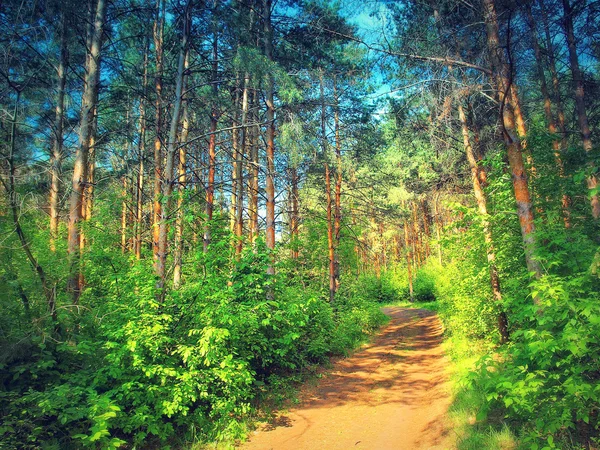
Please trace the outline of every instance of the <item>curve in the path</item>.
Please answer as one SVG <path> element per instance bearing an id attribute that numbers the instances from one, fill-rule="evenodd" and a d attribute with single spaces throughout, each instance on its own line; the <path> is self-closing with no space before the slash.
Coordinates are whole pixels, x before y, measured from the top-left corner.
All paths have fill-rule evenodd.
<path id="1" fill-rule="evenodd" d="M 447 361 L 441 348 L 442 326 L 436 314 L 426 310 L 391 307 L 383 311 L 391 317 L 390 322 L 375 338 L 371 344 L 363 348 L 350 357 L 336 362 L 331 372 L 301 394 L 301 405 L 276 417 L 273 421 L 254 433 L 240 448 L 247 450 L 337 450 L 356 449 L 385 450 L 446 449 L 453 448 L 450 430 L 446 418 L 446 413 L 451 401 L 446 373 Z"/>

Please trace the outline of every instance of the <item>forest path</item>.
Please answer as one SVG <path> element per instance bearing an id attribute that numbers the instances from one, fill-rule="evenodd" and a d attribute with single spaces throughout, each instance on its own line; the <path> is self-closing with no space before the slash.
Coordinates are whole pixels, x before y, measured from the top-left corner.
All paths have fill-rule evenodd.
<path id="1" fill-rule="evenodd" d="M 241 449 L 280 450 L 332 450 L 363 449 L 378 450 L 449 449 L 454 447 L 446 413 L 451 401 L 446 371 L 447 361 L 441 347 L 442 325 L 436 314 L 427 310 L 390 307 L 383 310 L 392 319 L 376 336 L 371 344 L 360 349 L 353 356 L 335 362 L 331 371 L 313 386 L 305 386 L 300 396 L 300 405 L 277 417 L 250 436 L 250 440 L 242 445 Z"/>

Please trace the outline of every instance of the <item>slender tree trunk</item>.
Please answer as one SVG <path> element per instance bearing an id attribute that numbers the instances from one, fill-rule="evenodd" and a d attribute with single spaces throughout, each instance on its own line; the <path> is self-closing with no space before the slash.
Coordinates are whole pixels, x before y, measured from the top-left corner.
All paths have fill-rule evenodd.
<path id="1" fill-rule="evenodd" d="M 59 203 L 60 181 L 62 157 L 64 114 L 64 104 L 67 68 L 68 64 L 67 31 L 65 13 L 61 10 L 60 37 L 60 55 L 57 70 L 57 94 L 53 134 L 52 151 L 50 161 L 50 172 L 51 178 L 49 198 L 50 226 L 50 248 L 53 253 L 56 249 L 55 242 L 58 236 L 59 214 Z"/>
<path id="2" fill-rule="evenodd" d="M 333 82 L 334 104 L 335 105 L 334 114 L 335 151 L 336 157 L 336 170 L 335 193 L 334 216 L 334 282 L 335 294 L 338 291 L 340 283 L 340 269 L 339 252 L 341 225 L 341 198 L 342 176 L 342 162 L 341 151 L 342 145 L 340 131 L 339 104 L 339 96 L 337 90 L 337 81 L 334 75 Z"/>
<path id="3" fill-rule="evenodd" d="M 240 164 L 242 159 L 240 154 L 242 150 L 240 149 L 239 128 L 240 125 L 238 108 L 240 103 L 239 74 L 236 74 L 235 87 L 235 92 L 233 104 L 233 110 L 232 129 L 231 133 L 232 139 L 232 150 L 231 154 L 232 162 L 232 184 L 231 195 L 230 218 L 230 231 L 232 235 L 236 232 L 237 204 L 238 199 L 237 194 L 237 186 L 241 181 L 241 177 L 238 177 L 238 165 L 241 170 L 241 166 Z M 233 246 L 237 249 L 237 243 L 234 242 Z"/>
<path id="4" fill-rule="evenodd" d="M 576 43 L 573 24 L 573 10 L 568 0 L 562 0 L 564 12 L 564 26 L 569 54 L 569 58 L 572 75 L 572 82 L 576 109 L 576 113 L 580 129 L 583 147 L 589 160 L 588 165 L 592 174 L 587 179 L 587 187 L 591 191 L 590 200 L 593 218 L 597 220 L 600 216 L 600 199 L 596 191 L 598 187 L 598 182 L 594 173 L 595 166 L 591 157 L 593 146 L 591 138 L 591 132 L 585 105 L 585 94 L 584 89 L 583 74 L 580 68 L 577 54 Z"/>
<path id="5" fill-rule="evenodd" d="M 80 233 L 79 226 L 84 213 L 83 208 L 84 193 L 87 181 L 87 173 L 90 147 L 93 140 L 93 123 L 98 91 L 98 76 L 100 69 L 100 55 L 106 8 L 106 0 L 98 0 L 96 7 L 91 44 L 88 52 L 80 122 L 79 127 L 79 144 L 76 151 L 72 183 L 72 191 L 69 204 L 68 251 L 71 261 L 71 274 L 70 287 L 73 293 L 74 302 L 77 303 L 82 289 L 79 265 L 80 261 Z"/>
<path id="6" fill-rule="evenodd" d="M 404 220 L 404 234 L 406 254 L 407 269 L 407 273 L 409 289 L 409 298 L 412 303 L 414 300 L 413 277 L 412 272 L 413 257 L 412 252 L 412 244 L 409 231 L 408 220 Z"/>
<path id="7" fill-rule="evenodd" d="M 190 127 L 189 120 L 188 101 L 184 101 L 183 105 L 181 137 L 179 147 L 178 177 L 177 181 L 178 185 L 177 215 L 175 228 L 175 240 L 173 285 L 176 290 L 181 285 L 182 270 L 182 265 L 184 245 L 183 235 L 184 227 L 184 197 L 186 186 L 186 161 L 187 157 L 186 150 L 186 145 Z M 186 57 L 186 65 L 185 72 L 189 67 L 188 60 Z"/>
<path id="8" fill-rule="evenodd" d="M 156 274 L 160 271 L 159 243 L 160 225 L 160 219 L 162 215 L 162 205 L 161 198 L 163 179 L 163 153 L 162 136 L 163 114 L 163 100 L 162 96 L 163 82 L 163 69 L 164 65 L 163 56 L 164 51 L 163 47 L 165 16 L 165 0 L 156 0 L 156 15 L 153 29 L 153 33 L 155 57 L 155 91 L 156 95 L 155 106 L 155 126 L 154 149 L 154 171 L 153 202 L 152 239 L 152 243 L 154 266 Z"/>
<path id="9" fill-rule="evenodd" d="M 521 230 L 527 268 L 537 277 L 541 276 L 541 268 L 535 257 L 536 244 L 534 232 L 535 231 L 533 210 L 525 168 L 523 163 L 521 142 L 517 133 L 512 106 L 508 98 L 510 87 L 513 82 L 510 76 L 510 69 L 504 58 L 504 51 L 500 42 L 497 15 L 494 0 L 484 0 L 484 15 L 486 26 L 488 51 L 491 62 L 501 108 L 500 116 L 503 136 L 507 152 L 509 164 L 511 171 L 513 187 Z"/>
<path id="10" fill-rule="evenodd" d="M 437 239 L 438 259 L 440 266 L 443 265 L 442 249 L 441 240 L 441 231 L 442 227 L 440 215 L 438 201 L 439 203 L 439 193 L 436 193 L 434 197 L 434 219 Z"/>
<path id="11" fill-rule="evenodd" d="M 168 138 L 165 172 L 163 187 L 163 204 L 161 210 L 161 218 L 159 228 L 159 258 L 156 273 L 158 280 L 157 286 L 159 299 L 164 301 L 166 274 L 166 266 L 168 251 L 168 223 L 170 218 L 172 201 L 173 187 L 175 182 L 174 175 L 175 159 L 178 152 L 178 142 L 177 138 L 181 116 L 181 112 L 183 99 L 183 88 L 185 73 L 185 62 L 188 50 L 191 19 L 190 16 L 190 6 L 192 0 L 188 0 L 184 14 L 184 21 L 178 63 L 175 96 L 171 121 Z"/>
<path id="12" fill-rule="evenodd" d="M 509 339 L 507 319 L 505 312 L 501 310 L 502 296 L 499 277 L 496 266 L 495 259 L 496 259 L 493 241 L 487 208 L 487 198 L 480 180 L 479 172 L 484 169 L 479 165 L 471 143 L 467 120 L 462 104 L 458 101 L 458 110 L 466 156 L 471 170 L 473 187 L 474 192 L 478 207 L 479 212 L 483 220 L 483 229 L 486 248 L 487 259 L 490 273 L 490 282 L 494 299 L 498 303 L 500 310 L 497 320 L 498 324 L 498 329 L 503 343 Z"/>
<path id="13" fill-rule="evenodd" d="M 211 230 L 214 208 L 215 179 L 216 161 L 216 133 L 219 113 L 217 108 L 218 84 L 218 30 L 217 5 L 217 0 L 214 1 L 213 8 L 213 29 L 212 52 L 212 64 L 211 75 L 213 102 L 211 114 L 210 126 L 209 131 L 210 131 L 208 151 L 208 176 L 206 192 L 206 222 L 204 230 L 203 243 L 203 249 L 205 253 L 208 252 L 208 248 L 211 240 Z"/>
<path id="14" fill-rule="evenodd" d="M 331 175 L 329 165 L 327 161 L 328 157 L 327 152 L 326 117 L 326 107 L 324 89 L 324 75 L 322 69 L 319 73 L 320 89 L 321 111 L 321 139 L 322 155 L 325 161 L 324 167 L 325 171 L 326 210 L 327 233 L 328 241 L 329 282 L 329 291 L 330 303 L 334 304 L 336 291 L 336 274 L 335 251 L 334 228 L 332 216 Z"/>
<path id="15" fill-rule="evenodd" d="M 127 231 L 128 223 L 127 218 L 128 214 L 128 207 L 127 203 L 128 193 L 128 183 L 127 176 L 126 173 L 123 177 L 122 202 L 121 223 L 121 245 L 122 253 L 125 254 L 127 250 Z"/>
<path id="16" fill-rule="evenodd" d="M 250 78 L 250 74 L 246 73 L 244 77 L 244 83 L 242 95 L 242 115 L 241 120 L 242 126 L 241 147 L 238 153 L 236 172 L 236 176 L 238 183 L 236 192 L 237 202 L 237 207 L 235 212 L 236 218 L 235 235 L 237 239 L 236 250 L 237 255 L 241 254 L 243 247 L 243 224 L 244 188 L 243 165 L 244 156 L 249 154 L 248 124 L 249 96 Z"/>
<path id="17" fill-rule="evenodd" d="M 251 129 L 249 156 L 250 162 L 250 180 L 249 187 L 250 193 L 249 212 L 250 214 L 249 229 L 250 243 L 254 242 L 259 233 L 258 212 L 259 186 L 259 146 L 258 142 L 260 133 L 258 123 L 258 117 L 254 112 L 252 115 L 254 124 Z M 253 90 L 252 104 L 255 108 L 258 103 L 258 98 L 257 91 Z"/>
<path id="18" fill-rule="evenodd" d="M 135 225 L 134 252 L 137 260 L 141 260 L 142 242 L 142 228 L 144 197 L 144 162 L 146 150 L 146 105 L 148 65 L 148 46 L 147 44 L 144 59 L 143 94 L 139 104 L 139 133 L 138 156 L 138 170 L 136 186 L 137 193 L 136 198 Z"/>
<path id="19" fill-rule="evenodd" d="M 275 193 L 274 180 L 275 172 L 274 159 L 275 115 L 274 92 L 274 77 L 272 73 L 269 73 L 267 81 L 266 94 L 266 102 L 267 106 L 266 119 L 267 124 L 266 135 L 266 247 L 270 249 L 275 249 Z M 272 0 L 263 0 L 264 28 L 264 46 L 265 56 L 269 61 L 273 61 L 273 30 L 271 20 L 271 14 Z M 268 274 L 275 274 L 273 263 L 268 266 Z"/>
<path id="20" fill-rule="evenodd" d="M 291 204 L 290 227 L 291 242 L 292 248 L 291 255 L 292 259 L 297 259 L 299 256 L 299 209 L 298 200 L 299 196 L 298 179 L 298 171 L 296 167 L 290 167 L 291 195 Z"/>

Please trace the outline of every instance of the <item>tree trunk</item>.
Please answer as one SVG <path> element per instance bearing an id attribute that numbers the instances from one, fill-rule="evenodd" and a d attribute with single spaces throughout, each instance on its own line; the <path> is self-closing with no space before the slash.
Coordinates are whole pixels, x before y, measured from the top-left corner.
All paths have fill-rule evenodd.
<path id="1" fill-rule="evenodd" d="M 259 138 L 260 132 L 258 124 L 258 116 L 254 112 L 253 117 L 254 124 L 252 127 L 250 147 L 250 162 L 251 166 L 250 171 L 250 182 L 249 186 L 250 192 L 250 200 L 249 209 L 250 217 L 249 230 L 250 242 L 252 243 L 257 237 L 259 233 L 258 211 L 259 189 Z M 258 104 L 258 95 L 256 90 L 254 89 L 252 103 L 255 108 Z"/>
<path id="2" fill-rule="evenodd" d="M 144 163 L 146 148 L 146 106 L 145 106 L 147 91 L 148 45 L 146 48 L 144 59 L 143 92 L 143 96 L 140 98 L 139 111 L 139 133 L 138 156 L 138 170 L 136 186 L 137 193 L 136 198 L 135 223 L 134 252 L 137 260 L 141 260 L 142 242 L 142 225 L 144 200 L 143 196 L 144 186 Z"/>
<path id="3" fill-rule="evenodd" d="M 591 132 L 585 105 L 585 94 L 584 89 L 583 74 L 580 68 L 577 54 L 576 43 L 573 24 L 573 10 L 568 0 L 562 0 L 564 12 L 564 28 L 567 41 L 572 77 L 572 82 L 576 109 L 576 113 L 579 125 L 583 147 L 589 160 L 588 165 L 592 174 L 587 178 L 587 186 L 590 191 L 590 200 L 592 212 L 592 216 L 597 220 L 600 216 L 600 199 L 596 191 L 598 187 L 598 183 L 595 174 L 595 166 L 591 157 L 593 146 L 591 138 Z"/>
<path id="4" fill-rule="evenodd" d="M 483 221 L 483 229 L 486 248 L 487 259 L 490 273 L 490 282 L 494 299 L 498 304 L 500 310 L 497 321 L 502 344 L 509 339 L 506 313 L 501 309 L 502 295 L 500 286 L 500 282 L 495 261 L 495 252 L 487 208 L 487 198 L 480 180 L 479 172 L 484 169 L 479 165 L 472 146 L 466 116 L 462 105 L 459 100 L 458 105 L 458 110 L 466 156 L 471 170 L 473 187 L 478 209 Z"/>
<path id="5" fill-rule="evenodd" d="M 342 145 L 340 131 L 339 106 L 339 96 L 337 90 L 337 83 L 335 75 L 333 79 L 334 101 L 335 106 L 334 115 L 335 149 L 336 159 L 336 170 L 335 193 L 334 216 L 334 280 L 335 292 L 337 293 L 340 283 L 340 269 L 339 252 L 341 225 L 341 198 L 342 176 L 342 164 L 341 149 Z"/>
<path id="6" fill-rule="evenodd" d="M 291 204 L 290 227 L 291 244 L 292 248 L 291 255 L 292 259 L 297 259 L 299 256 L 299 207 L 298 200 L 299 202 L 298 171 L 296 167 L 290 167 L 291 189 Z"/>
<path id="7" fill-rule="evenodd" d="M 50 171 L 51 179 L 49 201 L 50 223 L 50 248 L 53 253 L 56 249 L 55 242 L 58 236 L 59 214 L 59 201 L 60 181 L 62 157 L 63 137 L 64 113 L 64 104 L 66 80 L 66 75 L 68 63 L 67 33 L 65 12 L 61 10 L 60 37 L 60 55 L 57 70 L 57 95 L 55 113 L 54 128 L 52 134 L 53 137 L 52 150 L 50 161 Z"/>
<path id="8" fill-rule="evenodd" d="M 412 266 L 413 262 L 412 248 L 408 223 L 408 219 L 404 221 L 404 233 L 406 254 L 407 268 L 407 274 L 409 289 L 409 299 L 412 303 L 414 300 L 414 294 L 413 283 Z"/>
<path id="9" fill-rule="evenodd" d="M 244 83 L 242 95 L 242 113 L 241 122 L 242 126 L 241 147 L 238 153 L 236 172 L 236 177 L 238 181 L 236 192 L 237 201 L 236 206 L 235 235 L 237 239 L 236 250 L 237 255 L 241 254 L 243 247 L 243 224 L 244 186 L 243 167 L 244 155 L 249 154 L 248 123 L 249 97 L 250 74 L 246 73 L 244 77 Z"/>
<path id="10" fill-rule="evenodd" d="M 536 243 L 534 233 L 535 229 L 532 204 L 522 154 L 523 149 L 516 128 L 513 109 L 508 97 L 512 80 L 510 74 L 510 69 L 505 59 L 499 36 L 499 30 L 494 0 L 484 0 L 484 15 L 486 26 L 488 51 L 492 66 L 492 70 L 501 108 L 500 118 L 503 137 L 507 151 L 508 159 L 512 177 L 513 188 L 517 206 L 517 212 L 520 224 L 527 268 L 537 277 L 541 276 L 541 268 L 535 257 Z"/>
<path id="11" fill-rule="evenodd" d="M 94 113 L 97 101 L 101 46 L 106 10 L 106 0 L 98 0 L 96 7 L 91 44 L 88 51 L 84 89 L 82 96 L 82 104 L 79 128 L 79 144 L 76 151 L 72 183 L 72 190 L 69 205 L 68 246 L 71 268 L 70 288 L 73 293 L 74 302 L 77 303 L 82 289 L 79 266 L 80 260 L 80 233 L 79 226 L 84 213 L 83 208 L 84 193 L 87 181 L 87 174 L 90 146 L 93 139 L 93 131 Z"/>
<path id="12" fill-rule="evenodd" d="M 275 247 L 275 198 L 274 177 L 275 173 L 274 158 L 275 116 L 274 93 L 274 77 L 272 73 L 269 73 L 267 81 L 266 94 L 266 102 L 267 106 L 266 119 L 267 124 L 266 135 L 266 243 L 267 248 L 273 250 Z M 269 61 L 273 61 L 273 30 L 271 20 L 271 14 L 272 0 L 263 0 L 264 28 L 264 46 L 265 56 Z M 268 268 L 268 274 L 275 274 L 274 265 L 271 263 Z"/>
<path id="13" fill-rule="evenodd" d="M 173 286 L 176 289 L 180 287 L 182 274 L 182 266 L 184 242 L 183 238 L 184 224 L 184 197 L 186 186 L 186 161 L 187 157 L 186 150 L 186 146 L 190 125 L 189 120 L 188 101 L 184 101 L 183 105 L 181 134 L 179 148 L 178 175 L 177 181 L 178 185 L 177 216 L 176 223 L 175 238 Z M 186 57 L 186 74 L 189 67 L 188 60 Z M 185 96 L 185 88 L 183 91 Z"/>
<path id="14" fill-rule="evenodd" d="M 211 77 L 213 100 L 209 132 L 210 132 L 208 151 L 208 175 L 206 193 L 206 223 L 204 228 L 203 245 L 203 251 L 208 253 L 208 249 L 211 239 L 211 223 L 213 218 L 214 206 L 215 178 L 216 162 L 216 133 L 218 122 L 217 95 L 218 97 L 218 33 L 217 0 L 215 0 L 213 7 L 213 22 L 212 59 Z"/>
<path id="15" fill-rule="evenodd" d="M 128 187 L 127 176 L 126 173 L 123 177 L 122 202 L 121 221 L 121 249 L 123 254 L 125 254 L 127 249 L 127 219 L 128 205 L 127 207 Z"/>
<path id="16" fill-rule="evenodd" d="M 165 11 L 165 0 L 156 0 L 156 15 L 153 29 L 153 33 L 155 56 L 155 91 L 156 95 L 155 106 L 155 123 L 154 156 L 153 215 L 152 226 L 152 242 L 153 256 L 155 272 L 159 272 L 159 246 L 160 220 L 162 213 L 161 197 L 163 178 L 163 150 L 162 146 L 163 102 L 162 96 L 163 80 L 163 69 L 164 65 L 163 56 L 164 51 L 163 47 L 164 35 Z"/>
<path id="17" fill-rule="evenodd" d="M 175 97 L 168 138 L 165 172 L 162 197 L 163 203 L 161 210 L 161 218 L 159 228 L 159 257 L 156 269 L 156 274 L 158 278 L 157 287 L 158 291 L 157 295 L 160 300 L 164 300 L 166 275 L 166 264 L 168 252 L 168 222 L 170 218 L 172 201 L 173 187 L 176 180 L 174 178 L 174 170 L 176 153 L 178 149 L 178 143 L 177 138 L 181 115 L 183 92 L 183 88 L 185 73 L 185 64 L 189 43 L 189 37 L 191 21 L 190 14 L 190 10 L 191 0 L 188 0 L 184 14 L 183 30 L 179 54 L 176 83 Z"/>

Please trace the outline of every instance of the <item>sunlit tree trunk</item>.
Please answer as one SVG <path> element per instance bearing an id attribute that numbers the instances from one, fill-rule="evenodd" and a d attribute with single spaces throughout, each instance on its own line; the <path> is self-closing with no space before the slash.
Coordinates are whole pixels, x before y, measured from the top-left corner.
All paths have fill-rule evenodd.
<path id="1" fill-rule="evenodd" d="M 504 50 L 500 42 L 497 15 L 494 0 L 483 0 L 484 16 L 486 25 L 488 53 L 492 64 L 492 70 L 495 80 L 498 98 L 501 106 L 501 113 L 500 118 L 503 138 L 505 143 L 512 179 L 513 187 L 521 230 L 527 267 L 536 277 L 540 277 L 542 272 L 539 263 L 535 258 L 536 242 L 534 232 L 535 231 L 533 210 L 522 153 L 523 149 L 517 131 L 512 106 L 508 98 L 510 87 L 513 82 L 510 75 L 510 70 L 504 56 Z"/>
<path id="2" fill-rule="evenodd" d="M 177 210 L 177 215 L 175 228 L 174 259 L 173 285 L 176 290 L 181 285 L 182 270 L 182 265 L 184 246 L 183 231 L 184 233 L 184 197 L 186 186 L 186 166 L 187 158 L 186 145 L 190 127 L 188 106 L 188 101 L 183 101 L 182 123 L 181 134 L 179 146 L 178 171 L 177 183 L 178 187 Z M 186 59 L 186 73 L 189 66 L 187 57 Z M 183 91 L 185 96 L 185 88 Z"/>
<path id="3" fill-rule="evenodd" d="M 290 232 L 292 249 L 291 253 L 291 257 L 296 260 L 299 256 L 299 214 L 299 203 L 298 171 L 296 167 L 290 167 L 290 181 L 291 185 L 290 200 L 291 211 L 290 216 Z"/>
<path id="4" fill-rule="evenodd" d="M 270 72 L 266 81 L 266 102 L 267 106 L 266 121 L 267 122 L 266 129 L 266 247 L 270 249 L 275 249 L 275 194 L 274 181 L 275 171 L 274 160 L 275 116 L 274 93 L 274 76 Z M 264 28 L 264 46 L 265 56 L 269 61 L 273 61 L 273 30 L 271 20 L 271 14 L 272 0 L 263 0 Z M 275 274 L 274 265 L 270 264 L 268 268 L 268 274 Z"/>
<path id="5" fill-rule="evenodd" d="M 239 255 L 243 248 L 243 237 L 244 183 L 243 169 L 244 165 L 244 155 L 249 154 L 248 123 L 249 100 L 250 74 L 246 73 L 244 77 L 244 83 L 242 95 L 242 110 L 241 123 L 242 127 L 241 132 L 241 146 L 238 152 L 237 158 L 236 177 L 238 181 L 236 188 L 236 194 L 237 200 L 235 214 L 235 235 L 237 239 L 236 248 L 236 254 Z"/>
<path id="6" fill-rule="evenodd" d="M 136 259 L 141 260 L 142 242 L 142 228 L 144 197 L 144 164 L 146 149 L 146 104 L 148 65 L 148 45 L 146 49 L 144 56 L 143 95 L 139 104 L 139 132 L 138 155 L 138 170 L 136 186 L 135 232 L 134 243 L 134 251 Z"/>
<path id="7" fill-rule="evenodd" d="M 409 298 L 411 302 L 414 301 L 413 277 L 412 272 L 413 258 L 412 249 L 412 245 L 408 222 L 408 218 L 404 222 L 404 234 L 406 254 L 407 272 L 408 281 L 409 289 Z"/>
<path id="8" fill-rule="evenodd" d="M 50 224 L 50 248 L 53 253 L 56 249 L 55 242 L 58 236 L 59 214 L 59 202 L 60 182 L 63 142 L 64 106 L 67 65 L 68 67 L 67 31 L 65 15 L 64 11 L 61 11 L 60 36 L 60 54 L 57 68 L 57 93 L 55 111 L 54 127 L 52 131 L 52 148 L 50 162 L 50 183 L 49 202 Z"/>
<path id="9" fill-rule="evenodd" d="M 259 189 L 259 135 L 258 116 L 254 112 L 253 117 L 254 124 L 251 128 L 251 140 L 249 149 L 250 153 L 249 157 L 250 161 L 250 177 L 249 188 L 250 192 L 249 213 L 250 217 L 249 224 L 249 230 L 250 242 L 254 242 L 259 233 L 258 211 Z M 256 107 L 258 103 L 258 95 L 256 90 L 253 90 L 252 107 Z"/>
<path id="10" fill-rule="evenodd" d="M 73 293 L 74 303 L 78 301 L 82 287 L 79 267 L 80 259 L 80 231 L 79 227 L 84 213 L 83 208 L 84 192 L 86 188 L 90 146 L 93 145 L 93 131 L 94 114 L 98 95 L 98 76 L 100 69 L 100 55 L 106 8 L 106 0 L 98 0 L 95 11 L 92 37 L 87 59 L 79 130 L 79 143 L 75 155 L 71 194 L 69 204 L 68 251 L 71 261 L 71 271 L 70 288 Z"/>
<path id="11" fill-rule="evenodd" d="M 153 209 L 152 232 L 152 242 L 153 256 L 155 271 L 159 272 L 159 245 L 160 219 L 162 212 L 161 194 L 162 190 L 163 172 L 163 154 L 162 135 L 163 113 L 163 101 L 162 97 L 163 83 L 163 69 L 164 65 L 163 56 L 164 51 L 163 46 L 165 18 L 165 0 L 156 0 L 156 13 L 153 30 L 154 47 L 155 57 L 155 80 L 154 78 L 156 96 L 155 103 L 155 114 L 154 161 Z"/>
<path id="12" fill-rule="evenodd" d="M 203 241 L 203 249 L 206 254 L 211 240 L 211 232 L 210 228 L 213 217 L 214 207 L 215 181 L 216 161 L 216 134 L 219 115 L 217 105 L 218 88 L 217 84 L 218 80 L 218 29 L 217 6 L 217 0 L 214 1 L 213 8 L 213 17 L 212 62 L 211 72 L 212 92 L 212 106 L 209 133 L 210 131 L 208 150 L 208 173 L 206 191 L 206 202 L 205 211 L 207 224 L 205 223 Z"/>
<path id="13" fill-rule="evenodd" d="M 161 218 L 159 228 L 159 258 L 156 273 L 158 280 L 157 286 L 159 299 L 163 301 L 165 292 L 166 265 L 168 253 L 168 226 L 171 213 L 173 187 L 176 181 L 174 174 L 175 160 L 179 149 L 177 137 L 180 123 L 183 98 L 183 88 L 185 73 L 185 62 L 188 50 L 190 27 L 191 23 L 190 12 L 191 0 L 188 0 L 184 16 L 183 30 L 180 47 L 177 70 L 175 96 L 168 138 L 165 171 L 163 183 L 163 204 L 161 210 Z"/>
<path id="14" fill-rule="evenodd" d="M 564 26 L 569 54 L 569 59 L 572 75 L 572 81 L 576 110 L 576 114 L 580 130 L 583 147 L 589 160 L 588 165 L 592 174 L 587 178 L 587 185 L 591 192 L 590 199 L 592 214 L 595 220 L 600 217 L 600 199 L 596 191 L 598 184 L 597 179 L 594 173 L 596 167 L 590 157 L 593 147 L 589 123 L 585 105 L 585 94 L 584 89 L 583 74 L 579 65 L 573 23 L 573 10 L 568 0 L 562 0 L 564 12 Z"/>
<path id="15" fill-rule="evenodd" d="M 336 166 L 335 194 L 334 215 L 334 282 L 335 294 L 338 291 L 340 283 L 340 269 L 339 252 L 341 225 L 342 216 L 341 209 L 342 168 L 342 158 L 341 153 L 342 145 L 340 132 L 339 103 L 339 95 L 337 91 L 337 81 L 334 75 L 333 82 L 334 106 L 334 124 L 335 144 Z"/>

